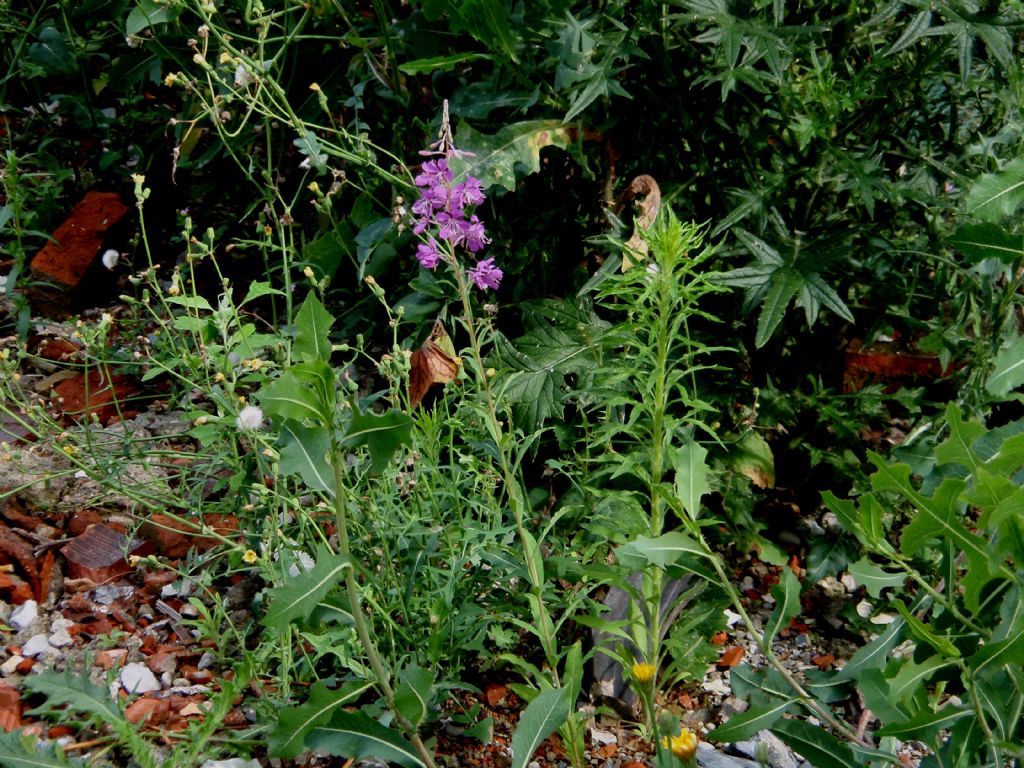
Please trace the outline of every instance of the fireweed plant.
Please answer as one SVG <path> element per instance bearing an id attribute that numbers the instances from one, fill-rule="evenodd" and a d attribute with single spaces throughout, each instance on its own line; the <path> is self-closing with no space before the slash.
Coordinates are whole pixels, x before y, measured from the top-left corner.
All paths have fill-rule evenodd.
<path id="1" fill-rule="evenodd" d="M 438 140 L 421 154 L 427 157 L 414 181 L 421 194 L 412 207 L 412 231 L 424 240 L 417 246 L 416 258 L 423 268 L 433 270 L 442 264 L 449 266 L 463 312 L 460 320 L 470 344 L 469 364 L 484 401 L 477 406 L 498 464 L 504 493 L 522 548 L 531 621 L 510 620 L 537 638 L 545 659 L 543 669 L 511 653 L 500 657 L 523 673 L 530 685 L 514 687 L 528 703 L 512 742 L 513 768 L 524 767 L 543 739 L 557 728 L 564 740 L 573 766 L 585 765 L 584 743 L 585 715 L 574 710 L 583 680 L 583 651 L 579 642 L 562 651 L 556 637 L 565 620 L 574 615 L 571 607 L 556 621 L 545 602 L 545 583 L 541 544 L 551 525 L 537 538 L 527 525 L 530 507 L 518 468 L 533 440 L 510 430 L 511 419 L 499 416 L 501 403 L 490 382 L 497 372 L 485 365 L 484 347 L 490 328 L 489 322 L 475 319 L 472 292 L 497 290 L 504 275 L 493 257 L 480 259 L 476 256 L 489 242 L 483 223 L 473 211 L 485 200 L 481 182 L 467 171 L 457 176 L 452 167 L 454 158 L 471 167 L 468 156 L 457 149 L 449 126 L 448 105 L 445 101 Z M 475 262 L 467 267 L 463 257 L 467 253 Z M 581 596 L 568 600 L 572 607 Z"/>

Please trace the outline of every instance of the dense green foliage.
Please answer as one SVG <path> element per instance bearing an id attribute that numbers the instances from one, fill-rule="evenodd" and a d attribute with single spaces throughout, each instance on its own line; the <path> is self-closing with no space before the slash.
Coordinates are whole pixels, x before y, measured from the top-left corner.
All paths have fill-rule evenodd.
<path id="1" fill-rule="evenodd" d="M 898 737 L 928 744 L 927 766 L 1001 766 L 1022 756 L 1022 528 L 1019 388 L 1024 384 L 1022 77 L 1024 10 L 1018 1 L 677 0 L 673 2 L 238 0 L 34 0 L 0 5 L 4 163 L 0 253 L 7 259 L 3 326 L 16 340 L 5 352 L 1 408 L 44 440 L 80 441 L 70 466 L 132 499 L 140 516 L 159 509 L 204 532 L 202 514 L 228 512 L 245 521 L 241 539 L 175 567 L 201 584 L 255 568 L 263 580 L 259 624 L 234 628 L 222 606 L 196 600 L 200 629 L 234 648 L 239 679 L 275 676 L 280 699 L 254 701 L 260 723 L 240 748 L 292 759 L 310 747 L 348 757 L 373 754 L 403 765 L 431 764 L 431 735 L 453 688 L 470 688 L 490 668 L 514 669 L 526 707 L 513 743 L 516 768 L 556 729 L 576 766 L 585 760 L 584 668 L 596 653 L 614 655 L 639 693 L 658 765 L 669 767 L 679 719 L 657 717 L 657 693 L 700 677 L 726 604 L 755 629 L 727 563 L 751 552 L 777 567 L 776 608 L 758 638 L 769 667 L 735 669 L 732 688 L 753 705 L 714 733 L 739 740 L 767 727 L 820 767 L 892 763 Z M 119 189 L 137 208 L 118 274 L 123 314 L 78 328 L 76 362 L 152 381 L 191 422 L 181 441 L 202 458 L 178 486 L 134 488 L 127 468 L 150 460 L 146 443 L 125 442 L 123 462 L 95 454 L 88 427 L 71 433 L 19 387 L 13 373 L 30 360 L 31 258 L 76 199 L 89 188 Z M 847 571 L 878 614 L 898 614 L 883 634 L 851 605 L 843 615 L 864 645 L 841 672 L 798 680 L 775 658 L 771 642 L 801 610 L 800 591 Z M 467 193 L 491 240 L 484 250 L 450 247 L 424 262 L 429 237 L 415 225 L 428 144 L 450 161 L 453 184 L 476 178 L 486 199 Z M 777 509 L 789 505 L 810 519 L 829 509 L 840 525 L 792 540 Z M 878 721 L 865 735 L 844 720 L 840 705 L 856 692 Z M 631 594 L 627 616 L 602 616 L 597 595 L 610 585 Z M 146 739 L 117 719 L 121 748 L 147 766 Z M 424 402 L 410 388 L 428 354 L 441 361 Z M 98 717 L 88 685 L 59 700 L 84 718 Z M 491 723 L 459 711 L 471 736 L 487 740 Z M 664 605 L 666 582 L 685 577 L 689 588 Z M 585 627 L 616 639 L 601 649 L 584 642 Z M 487 257 L 504 273 L 496 290 L 481 265 Z"/>

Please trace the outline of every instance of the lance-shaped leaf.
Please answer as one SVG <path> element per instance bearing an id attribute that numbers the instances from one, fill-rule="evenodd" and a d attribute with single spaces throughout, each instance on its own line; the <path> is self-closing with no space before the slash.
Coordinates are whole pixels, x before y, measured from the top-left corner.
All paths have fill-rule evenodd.
<path id="1" fill-rule="evenodd" d="M 305 362 L 316 361 L 328 362 L 331 354 L 331 345 L 329 339 L 329 330 L 335 318 L 326 310 L 314 294 L 310 293 L 306 298 L 296 316 L 296 335 L 293 347 L 293 353 L 297 359 Z"/>
<path id="2" fill-rule="evenodd" d="M 673 466 L 675 473 L 675 491 L 685 510 L 694 521 L 699 517 L 701 497 L 710 491 L 707 475 L 707 467 L 706 462 L 707 450 L 698 444 L 692 441 L 674 451 L 673 458 Z"/>
<path id="3" fill-rule="evenodd" d="M 292 621 L 306 618 L 331 589 L 341 582 L 345 569 L 351 567 L 350 561 L 340 555 L 331 553 L 327 548 L 321 547 L 317 555 L 314 567 L 308 570 L 302 570 L 294 577 L 288 576 L 286 585 L 269 590 L 270 607 L 262 622 L 267 626 L 281 631 Z"/>
<path id="4" fill-rule="evenodd" d="M 257 398 L 266 412 L 271 416 L 298 421 L 312 420 L 326 426 L 333 422 L 334 382 L 333 370 L 321 360 L 292 366 L 258 392 Z"/>
<path id="5" fill-rule="evenodd" d="M 842 742 L 822 727 L 813 725 L 803 720 L 795 719 L 779 719 L 771 729 L 779 738 L 816 768 L 861 768 L 864 764 L 853 752 L 850 746 Z"/>
<path id="6" fill-rule="evenodd" d="M 329 689 L 323 681 L 318 681 L 311 688 L 309 698 L 302 705 L 281 710 L 276 724 L 268 739 L 270 756 L 285 758 L 295 758 L 306 749 L 305 738 L 314 728 L 327 722 L 340 707 L 356 700 L 374 684 L 366 681 L 352 681 L 335 690 Z"/>
<path id="7" fill-rule="evenodd" d="M 399 683 L 395 690 L 395 705 L 399 712 L 414 726 L 419 726 L 427 717 L 432 694 L 433 676 L 429 670 L 422 668 L 415 664 L 411 664 L 398 673 Z"/>
<path id="8" fill-rule="evenodd" d="M 683 531 L 674 531 L 657 537 L 638 536 L 635 540 L 619 547 L 615 551 L 616 560 L 623 566 L 632 571 L 639 571 L 651 565 L 662 568 L 675 565 L 683 566 L 695 558 L 710 558 L 709 553 Z"/>
<path id="9" fill-rule="evenodd" d="M 305 427 L 292 420 L 288 420 L 281 426 L 280 439 L 280 470 L 287 474 L 298 474 L 310 489 L 333 492 L 333 474 L 329 456 L 331 437 L 330 431 L 324 426 Z"/>
<path id="10" fill-rule="evenodd" d="M 362 413 L 353 402 L 353 414 L 340 445 L 348 448 L 366 446 L 370 454 L 372 472 L 380 472 L 385 468 L 396 450 L 408 441 L 411 433 L 413 422 L 409 415 L 396 409 L 392 409 L 382 414 Z"/>
<path id="11" fill-rule="evenodd" d="M 316 728 L 306 737 L 306 743 L 309 748 L 322 751 L 334 756 L 349 758 L 371 757 L 398 764 L 407 768 L 417 768 L 425 765 L 412 745 L 397 731 L 388 728 L 361 712 L 337 711 L 328 725 Z"/>
<path id="12" fill-rule="evenodd" d="M 512 768 L 525 768 L 535 751 L 544 739 L 564 723 L 570 714 L 570 704 L 565 690 L 560 688 L 543 691 L 534 698 L 522 713 L 512 738 Z"/>
<path id="13" fill-rule="evenodd" d="M 926 739 L 941 729 L 948 728 L 954 723 L 964 717 L 975 716 L 974 709 L 954 707 L 948 705 L 936 712 L 925 710 L 903 723 L 894 723 L 877 730 L 876 734 L 880 736 L 893 736 L 901 738 L 911 737 L 917 739 Z"/>
<path id="14" fill-rule="evenodd" d="M 732 742 L 748 739 L 758 732 L 772 727 L 795 703 L 794 698 L 765 705 L 752 707 L 745 712 L 732 715 L 726 723 L 707 734 L 709 739 L 722 742 Z"/>
<path id="15" fill-rule="evenodd" d="M 799 614 L 801 609 L 800 596 L 800 581 L 789 567 L 783 568 L 782 583 L 772 587 L 771 592 L 776 600 L 776 605 L 764 629 L 764 640 L 770 643 L 777 633 L 783 628 L 787 626 L 792 618 Z"/>

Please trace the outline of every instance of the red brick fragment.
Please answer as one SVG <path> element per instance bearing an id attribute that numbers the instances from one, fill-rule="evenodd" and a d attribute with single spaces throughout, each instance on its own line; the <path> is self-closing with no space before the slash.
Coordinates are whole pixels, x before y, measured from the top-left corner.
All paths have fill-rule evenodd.
<path id="1" fill-rule="evenodd" d="M 90 191 L 72 210 L 68 218 L 52 233 L 52 238 L 33 259 L 31 264 L 32 270 L 38 279 L 57 284 L 67 291 L 77 288 L 99 254 L 108 231 L 122 220 L 130 210 L 117 193 Z"/>
<path id="2" fill-rule="evenodd" d="M 105 424 L 113 418 L 127 414 L 127 403 L 141 393 L 141 389 L 132 377 L 121 374 L 110 375 L 94 368 L 87 373 L 80 373 L 59 383 L 54 389 L 54 405 L 60 409 L 64 415 L 76 420 L 84 420 L 94 413 L 101 423 Z"/>
<path id="3" fill-rule="evenodd" d="M 170 711 L 170 702 L 165 698 L 140 698 L 128 706 L 124 711 L 125 719 L 134 724 L 144 721 L 150 726 L 154 726 L 163 722 L 168 718 Z"/>
<path id="4" fill-rule="evenodd" d="M 129 555 L 142 554 L 149 548 L 146 543 L 138 541 L 128 541 L 124 535 L 105 525 L 93 525 L 61 549 L 67 560 L 68 576 L 73 579 L 86 578 L 98 584 L 104 583 L 131 572 L 133 568 L 125 557 L 126 550 Z"/>
<path id="5" fill-rule="evenodd" d="M 9 733 L 13 730 L 21 726 L 21 719 L 22 709 L 20 695 L 17 689 L 10 686 L 2 685 L 0 688 L 0 728 Z"/>
<path id="6" fill-rule="evenodd" d="M 97 656 L 94 664 L 99 667 L 108 671 L 117 666 L 123 665 L 127 657 L 128 649 L 110 649 L 101 651 Z"/>
<path id="7" fill-rule="evenodd" d="M 211 530 L 224 536 L 236 532 L 239 526 L 238 518 L 231 515 L 214 514 L 206 515 L 203 520 L 196 520 L 193 526 L 162 514 L 155 514 L 150 516 L 140 529 L 140 534 L 151 540 L 160 554 L 169 558 L 184 558 L 192 548 L 204 552 L 221 543 L 217 538 L 199 535 L 204 521 Z"/>

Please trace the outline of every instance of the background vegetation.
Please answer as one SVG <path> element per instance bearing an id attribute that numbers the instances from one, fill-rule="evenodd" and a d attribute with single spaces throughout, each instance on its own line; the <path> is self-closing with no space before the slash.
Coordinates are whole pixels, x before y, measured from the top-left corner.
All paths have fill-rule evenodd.
<path id="1" fill-rule="evenodd" d="M 1021 367 L 1022 21 L 1020 2 L 828 2 L 692 0 L 609 3 L 424 0 L 411 3 L 265 0 L 32 0 L 0 7 L 5 202 L 0 214 L 7 268 L 5 410 L 45 439 L 69 434 L 18 388 L 13 373 L 32 362 L 29 260 L 86 189 L 116 189 L 137 206 L 110 298 L 122 305 L 115 318 L 79 330 L 77 365 L 129 373 L 154 386 L 191 420 L 181 448 L 202 459 L 180 485 L 131 490 L 140 518 L 165 507 L 202 530 L 203 514 L 228 512 L 243 518 L 241 539 L 177 566 L 204 584 L 252 567 L 262 580 L 259 622 L 230 629 L 223 611 L 202 603 L 206 631 L 238 639 L 238 675 L 281 681 L 241 751 L 293 757 L 311 746 L 344 756 L 363 755 L 372 736 L 397 763 L 429 764 L 437 719 L 453 688 L 470 686 L 495 666 L 517 669 L 527 707 L 512 745 L 516 767 L 556 727 L 576 764 L 583 759 L 585 714 L 578 709 L 591 628 L 605 631 L 647 709 L 641 728 L 664 766 L 677 759 L 678 720 L 656 718 L 656 692 L 700 677 L 726 604 L 749 619 L 727 564 L 749 552 L 779 567 L 796 554 L 803 570 L 778 569 L 777 606 L 761 637 L 769 667 L 735 671 L 732 686 L 753 705 L 715 733 L 736 740 L 768 726 L 817 766 L 891 763 L 896 738 L 926 742 L 931 766 L 1003 765 L 1021 757 L 1022 651 Z M 450 156 L 457 179 L 479 178 L 487 199 L 476 208 L 504 277 L 495 292 L 470 289 L 471 255 L 452 251 L 434 271 L 420 267 L 411 219 L 423 151 L 442 134 L 445 101 L 458 154 Z M 829 679 L 797 680 L 773 659 L 772 639 L 800 610 L 800 591 L 843 571 L 898 617 L 881 636 L 850 606 L 846 615 L 863 650 Z M 147 445 L 133 444 L 119 467 L 86 449 L 72 456 L 74 468 L 124 492 L 127 464 L 147 461 Z M 417 349 L 456 366 L 417 408 L 407 392 Z M 858 691 L 877 718 L 866 736 L 844 721 L 841 703 Z M 627 589 L 633 607 L 613 624 L 596 602 L 606 585 Z M 685 575 L 681 620 L 665 590 Z M 267 421 L 245 422 L 242 408 L 258 404 Z M 839 525 L 806 527 L 828 508 Z M 213 477 L 215 494 L 187 495 Z M 906 640 L 917 650 L 883 658 Z"/>

